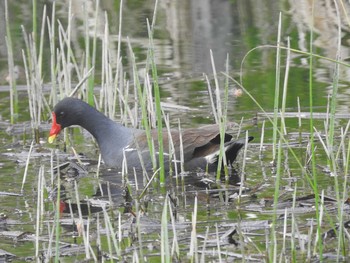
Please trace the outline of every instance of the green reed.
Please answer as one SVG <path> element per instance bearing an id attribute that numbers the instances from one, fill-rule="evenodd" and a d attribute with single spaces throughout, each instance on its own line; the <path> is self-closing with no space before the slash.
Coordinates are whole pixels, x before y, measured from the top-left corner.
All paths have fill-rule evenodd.
<path id="1" fill-rule="evenodd" d="M 85 39 L 84 37 L 85 45 L 85 70 L 90 68 L 94 68 L 95 69 L 96 58 L 97 38 L 97 25 L 99 16 L 98 15 L 99 5 L 100 1 L 98 0 L 97 0 L 95 4 L 94 25 L 94 34 L 92 40 L 92 50 L 90 50 L 90 37 L 88 25 L 87 21 L 89 21 L 88 17 L 88 13 L 86 9 L 86 4 L 84 1 L 83 6 L 83 11 L 85 19 L 84 18 Z M 95 104 L 94 99 L 94 85 L 95 75 L 94 73 L 89 76 L 87 83 L 87 101 L 90 105 L 94 105 Z M 118 52 L 118 56 L 120 55 Z"/>
<path id="2" fill-rule="evenodd" d="M 11 124 L 15 123 L 15 122 L 18 117 L 18 97 L 16 83 L 15 68 L 13 55 L 11 31 L 10 24 L 10 20 L 8 10 L 8 2 L 9 1 L 5 0 L 5 13 L 6 31 L 6 35 L 5 37 L 8 55 L 8 65 L 9 73 L 8 78 L 10 86 L 10 120 Z"/>
<path id="3" fill-rule="evenodd" d="M 313 34 L 314 2 L 312 5 L 312 15 L 310 35 L 310 41 L 309 50 L 310 54 L 309 61 L 309 100 L 310 120 L 309 125 L 310 123 L 310 134 L 311 156 L 311 172 L 312 182 L 311 186 L 312 186 L 315 196 L 315 204 L 317 227 L 316 232 L 317 230 L 316 237 L 316 242 L 315 247 L 318 245 L 320 260 L 322 261 L 323 255 L 323 244 L 321 234 L 321 218 L 320 214 L 321 204 L 319 197 L 318 183 L 317 176 L 318 175 L 316 167 L 315 145 L 314 142 L 314 131 L 313 108 L 313 60 L 314 60 L 313 55 L 314 51 L 313 50 Z"/>
<path id="4" fill-rule="evenodd" d="M 93 83 L 96 79 L 94 64 L 97 44 L 96 34 L 91 48 L 91 43 L 87 35 L 84 42 L 86 55 L 84 63 L 80 64 L 75 57 L 74 48 L 71 44 L 72 34 L 71 30 L 73 13 L 72 12 L 72 3 L 70 0 L 67 25 L 66 29 L 56 18 L 54 2 L 51 19 L 46 18 L 46 11 L 44 11 L 40 34 L 35 36 L 29 35 L 23 28 L 23 33 L 26 45 L 26 49 L 23 54 L 28 87 L 29 100 L 32 120 L 40 124 L 43 112 L 48 109 L 46 99 L 43 95 L 42 82 L 44 78 L 43 73 L 43 48 L 45 44 L 45 28 L 47 27 L 50 49 L 50 64 L 52 88 L 50 92 L 50 104 L 55 104 L 57 100 L 72 94 L 81 96 L 90 103 L 95 101 Z M 151 153 L 154 157 L 154 140 L 158 140 L 159 150 L 159 157 L 160 181 L 163 185 L 165 181 L 164 166 L 162 129 L 163 115 L 161 105 L 160 89 L 158 79 L 157 67 L 155 63 L 152 34 L 154 25 L 149 27 L 150 48 L 148 60 L 153 82 L 153 87 L 149 78 L 145 75 L 145 83 L 142 88 L 137 72 L 136 62 L 134 56 L 132 65 L 135 90 L 135 95 L 139 100 L 136 108 L 142 108 L 142 124 L 148 133 Z M 104 79 L 102 85 L 110 90 L 100 94 L 105 100 L 99 105 L 106 110 L 109 116 L 115 116 L 115 111 L 116 96 L 120 95 L 119 103 L 124 105 L 123 110 L 125 114 L 131 116 L 132 114 L 129 106 L 128 89 L 122 89 L 124 78 L 123 68 L 121 62 L 117 64 L 117 74 L 111 73 L 113 66 L 108 59 L 103 66 L 104 70 Z M 164 259 L 169 260 L 180 257 L 180 250 L 176 233 L 176 221 L 173 215 L 168 196 L 164 204 L 164 213 L 162 217 L 162 238 L 161 243 Z M 107 230 L 108 251 L 111 257 L 116 254 L 119 260 L 126 250 L 121 246 L 122 230 L 120 220 L 117 229 L 114 225 L 114 221 L 104 206 L 103 211 L 99 216 L 104 216 L 104 225 Z M 60 176 L 58 173 L 56 182 L 58 190 L 55 208 L 54 229 L 51 234 L 50 245 L 54 244 L 55 250 L 55 262 L 59 262 L 62 258 L 60 248 L 60 241 L 63 236 L 60 218 L 61 184 Z M 94 252 L 90 245 L 89 218 L 86 226 L 82 223 L 84 218 L 80 209 L 79 194 L 76 180 L 75 189 L 78 211 L 77 220 L 83 224 L 82 233 L 82 238 L 84 245 L 85 258 L 97 261 Z M 191 254 L 193 259 L 198 259 L 199 245 L 196 234 L 197 218 L 197 199 L 196 197 L 192 219 Z M 221 112 L 220 129 L 220 136 L 224 135 L 226 124 L 228 77 L 225 86 L 225 102 L 220 101 L 220 94 L 219 85 L 216 85 L 217 102 L 218 108 L 223 103 L 225 109 Z M 140 248 L 135 260 L 143 261 L 142 246 L 143 234 L 139 227 L 138 234 Z M 155 115 L 157 130 L 157 139 L 153 139 L 151 134 L 152 122 L 149 114 Z M 108 58 L 110 48 L 107 44 L 109 37 L 107 30 L 105 36 L 105 52 L 104 57 Z M 170 235 L 168 214 L 170 214 L 173 241 L 172 246 L 169 245 Z M 88 81 L 87 93 L 79 89 Z M 72 90 L 74 75 L 78 80 L 76 87 Z M 42 200 L 38 190 L 38 211 Z M 140 226 L 140 211 L 136 207 L 138 215 L 137 221 Z M 222 142 L 221 149 L 222 158 L 224 158 Z M 118 91 L 115 93 L 108 93 L 114 89 Z M 115 233 L 119 233 L 119 241 L 116 237 Z M 137 124 L 137 119 L 133 121 L 133 125 Z M 150 114 L 148 109 L 155 109 Z M 180 158 L 183 163 L 183 156 L 176 156 Z M 219 240 L 216 248 L 220 249 Z M 96 227 L 100 228 L 98 220 Z M 84 33 L 87 34 L 86 24 Z M 36 239 L 38 243 L 43 241 Z M 41 220 L 39 216 L 36 220 Z"/>
<path id="5" fill-rule="evenodd" d="M 23 33 L 24 38 L 26 46 L 26 52 L 22 50 L 22 55 L 24 64 L 27 86 L 28 97 L 32 128 L 34 137 L 36 142 L 39 143 L 40 134 L 39 133 L 39 127 L 41 123 L 41 119 L 43 104 L 44 98 L 42 90 L 42 64 L 43 48 L 44 34 L 46 11 L 46 7 L 44 7 L 43 14 L 43 22 L 41 30 L 39 50 L 37 50 L 35 41 L 32 34 L 27 34 L 27 33 L 24 27 L 22 27 Z"/>
<path id="6" fill-rule="evenodd" d="M 37 200 L 36 214 L 35 233 L 35 256 L 39 261 L 39 249 L 40 251 L 39 244 L 39 240 L 42 229 L 43 216 L 44 192 L 44 182 L 45 182 L 44 178 L 44 174 L 45 166 L 41 165 L 39 170 L 38 177 L 38 188 L 36 200 Z"/>
<path id="7" fill-rule="evenodd" d="M 38 43 L 37 28 L 37 0 L 32 0 L 32 25 L 33 39 L 34 43 Z"/>
<path id="8" fill-rule="evenodd" d="M 55 207 L 54 209 L 55 213 L 54 219 L 55 233 L 55 261 L 56 263 L 60 262 L 60 246 L 59 246 L 61 235 L 60 215 L 60 211 L 61 193 L 61 182 L 60 173 L 58 173 L 57 178 L 56 184 L 57 186 L 57 193 Z"/>
<path id="9" fill-rule="evenodd" d="M 277 258 L 277 238 L 276 234 L 277 224 L 277 214 L 276 212 L 279 201 L 281 179 L 283 171 L 282 162 L 282 141 L 286 141 L 285 134 L 285 123 L 283 118 L 283 114 L 285 111 L 285 101 L 287 94 L 287 88 L 288 72 L 290 60 L 290 53 L 289 51 L 286 59 L 286 63 L 285 82 L 284 80 L 282 107 L 280 111 L 279 107 L 279 103 L 280 97 L 279 98 L 281 67 L 281 53 L 280 49 L 282 20 L 281 19 L 281 12 L 279 18 L 277 43 L 276 56 L 276 74 L 274 109 L 274 113 L 273 120 L 274 124 L 273 129 L 273 155 L 274 163 L 276 167 L 276 176 L 274 194 L 274 202 L 273 207 L 274 211 L 273 216 L 271 230 L 271 239 L 272 245 L 269 253 L 269 257 L 270 261 L 276 262 Z M 278 112 L 281 111 L 280 125 L 279 127 Z M 279 138 L 276 136 L 279 135 Z"/>
<path id="10" fill-rule="evenodd" d="M 52 102 L 53 104 L 57 103 L 57 89 L 56 84 L 57 86 L 57 80 L 56 75 L 57 77 L 56 70 L 56 2 L 53 2 L 52 5 L 51 21 L 48 17 L 47 20 L 47 26 L 49 42 L 50 50 L 50 68 L 51 86 L 52 84 L 51 91 Z"/>
<path id="11" fill-rule="evenodd" d="M 163 124 L 161 103 L 160 94 L 160 88 L 158 84 L 158 76 L 157 69 L 155 61 L 154 52 L 153 35 L 156 18 L 157 5 L 158 1 L 156 1 L 153 15 L 152 24 L 147 23 L 148 26 L 149 46 L 148 58 L 151 68 L 153 84 L 153 88 L 155 101 L 155 111 L 157 124 L 156 125 L 157 130 L 158 150 L 159 172 L 160 183 L 163 185 L 165 184 L 165 177 L 164 156 L 163 133 Z"/>
<path id="12" fill-rule="evenodd" d="M 152 104 L 152 96 L 151 92 L 147 92 L 149 89 L 150 85 L 148 81 L 145 81 L 143 89 L 137 73 L 138 72 L 134 53 L 132 51 L 131 45 L 129 45 L 129 49 L 131 54 L 131 63 L 133 70 L 133 75 L 134 85 L 136 86 L 138 102 L 139 102 L 139 106 L 141 110 L 141 120 L 142 126 L 145 131 L 153 167 L 155 170 L 157 166 L 157 161 L 155 155 L 154 141 L 153 140 L 151 131 L 152 129 L 152 124 L 150 120 L 151 119 L 149 113 L 151 114 L 153 112 L 148 110 L 149 108 L 149 100 Z M 146 73 L 147 71 L 147 65 L 146 67 Z M 140 158 L 140 159 L 142 163 L 142 158 Z M 135 125 L 137 122 L 135 120 Z M 147 76 L 144 77 L 147 79 Z"/>
<path id="13" fill-rule="evenodd" d="M 284 118 L 288 93 L 288 82 L 290 58 L 290 53 L 295 52 L 309 55 L 310 59 L 309 73 L 310 113 L 311 152 L 312 168 L 311 174 L 305 170 L 304 164 L 298 160 L 301 172 L 305 174 L 315 196 L 317 228 L 315 250 L 322 256 L 323 247 L 321 237 L 321 226 L 323 218 L 322 200 L 319 196 L 315 155 L 313 112 L 313 102 L 312 98 L 314 85 L 312 81 L 313 67 L 313 59 L 320 56 L 313 53 L 312 37 L 310 41 L 310 52 L 304 52 L 281 46 L 281 24 L 276 49 L 276 75 L 274 109 L 273 119 L 268 118 L 273 126 L 273 161 L 277 169 L 274 196 L 273 218 L 270 237 L 271 247 L 269 256 L 271 261 L 282 261 L 282 254 L 288 252 L 286 230 L 284 232 L 282 251 L 278 250 L 280 246 L 276 232 L 278 226 L 277 207 L 283 173 L 283 152 L 282 145 L 286 144 L 293 156 L 297 158 L 285 135 L 287 129 Z M 46 21 L 49 29 L 51 56 L 51 81 L 59 89 L 51 92 L 53 98 L 57 93 L 61 97 L 68 95 L 67 91 L 71 91 L 72 77 L 73 72 L 78 76 L 79 81 L 78 88 L 88 80 L 87 94 L 77 91 L 91 103 L 95 102 L 93 84 L 96 79 L 94 65 L 97 43 L 96 32 L 93 40 L 92 55 L 90 51 L 91 47 L 90 39 L 86 35 L 85 42 L 86 58 L 83 69 L 75 60 L 73 49 L 71 45 L 70 17 L 67 30 L 53 19 Z M 160 169 L 164 169 L 164 157 L 160 157 L 163 151 L 162 126 L 164 113 L 162 113 L 157 69 L 154 58 L 153 33 L 153 26 L 149 26 L 150 45 L 146 73 L 150 70 L 153 81 L 153 86 L 147 73 L 145 77 L 145 85 L 141 85 L 139 80 L 135 57 L 130 46 L 135 95 L 138 100 L 139 104 L 135 102 L 136 108 L 141 108 L 142 125 L 146 130 L 151 153 L 156 169 L 157 161 L 154 146 L 154 140 L 158 140 L 159 150 L 158 162 Z M 110 89 L 103 91 L 103 102 L 99 106 L 105 110 L 109 116 L 115 117 L 115 105 L 118 100 L 121 108 L 125 116 L 137 116 L 137 112 L 133 115 L 129 105 L 129 85 L 123 86 L 124 75 L 120 57 L 120 40 L 118 46 L 118 60 L 116 74 L 112 72 L 113 64 L 108 60 L 109 48 L 108 44 L 109 38 L 108 26 L 106 26 L 103 57 L 107 59 L 103 66 L 104 70 L 102 87 Z M 42 48 L 44 36 L 41 29 L 39 51 L 35 47 L 38 40 L 32 40 L 26 33 L 26 70 L 30 86 L 37 88 L 36 83 L 42 79 Z M 227 103 L 229 74 L 228 65 L 226 65 L 224 93 L 224 100 L 220 94 L 221 90 L 214 64 L 214 58 L 211 53 L 214 74 L 215 92 L 212 101 L 216 108 L 214 115 L 220 126 L 220 135 L 222 139 L 226 128 Z M 339 67 L 343 62 L 336 60 L 332 100 L 330 104 L 330 118 L 327 126 L 329 139 L 325 148 L 334 147 L 336 99 L 338 84 Z M 161 249 L 164 260 L 170 260 L 175 257 L 169 245 L 168 213 L 172 216 L 168 198 L 165 198 L 161 226 L 163 230 L 161 236 Z M 116 254 L 119 258 L 123 252 L 123 248 L 113 234 L 121 231 L 121 227 L 115 229 L 113 219 L 104 209 L 105 226 L 108 230 L 108 248 L 110 255 Z M 194 262 L 198 260 L 198 242 L 196 234 L 197 218 L 197 199 L 195 199 L 194 211 L 192 215 L 191 258 Z M 342 205 L 347 195 L 346 180 L 347 176 L 342 190 L 337 176 L 334 180 L 338 202 L 338 211 L 339 223 L 343 222 L 344 213 Z M 296 250 L 297 246 L 295 236 L 297 229 L 295 214 L 292 213 L 292 234 L 290 247 L 294 263 L 297 261 Z M 287 52 L 285 75 L 282 94 L 280 94 L 281 56 L 282 50 Z M 346 140 L 345 131 L 342 141 L 345 163 L 344 175 L 347 175 L 350 152 L 350 142 L 345 148 Z M 344 240 L 344 228 L 339 227 L 339 250 L 346 255 L 346 246 Z M 59 219 L 56 218 L 56 261 L 59 260 L 59 245 L 60 232 Z M 87 257 L 94 258 L 90 251 L 88 232 L 83 233 L 84 247 Z M 337 157 L 330 153 L 330 161 L 333 173 L 339 174 L 339 170 L 336 164 Z M 139 226 L 138 233 L 139 251 L 137 255 L 142 261 L 142 234 Z M 153 116 L 156 121 L 158 139 L 153 139 L 151 132 Z M 224 161 L 223 140 L 221 140 L 220 148 L 219 167 Z M 221 235 L 217 234 L 217 249 L 219 257 L 221 250 L 219 239 Z M 174 251 L 179 254 L 176 238 L 174 238 Z M 136 205 L 138 226 L 140 222 L 140 211 Z M 293 196 L 293 207 L 295 207 L 295 201 L 297 194 L 296 186 Z M 35 63 L 39 64 L 39 69 L 30 73 Z M 164 177 L 160 171 L 160 182 L 164 184 Z M 286 218 L 283 224 L 285 230 L 288 226 L 288 222 Z M 33 118 L 41 119 L 34 110 Z M 40 94 L 34 89 L 30 89 L 31 93 L 37 92 L 32 96 Z M 132 121 L 133 125 L 137 125 L 137 118 Z M 39 112 L 43 111 L 44 106 L 39 106 Z M 176 224 L 172 224 L 174 236 Z M 310 237 L 313 237 L 313 229 L 310 229 Z M 310 241 L 308 251 L 313 249 Z M 57 36 L 59 47 L 55 46 Z M 82 220 L 81 211 L 78 218 Z M 57 23 L 59 28 L 58 33 L 56 29 Z M 57 205 L 56 216 L 59 214 Z M 262 110 L 264 108 L 256 102 Z M 140 198 L 148 188 L 146 187 Z M 204 243 L 203 252 L 207 244 Z M 151 108 L 153 113 L 148 113 Z M 342 197 L 339 193 L 343 190 Z M 204 262 L 204 251 L 202 257 Z"/>
<path id="14" fill-rule="evenodd" d="M 274 100 L 273 113 L 274 113 L 273 118 L 273 123 L 275 124 L 273 128 L 273 136 L 272 140 L 273 146 L 273 161 L 275 161 L 276 157 L 277 137 L 278 116 L 279 108 L 279 98 L 280 100 L 279 94 L 280 86 L 281 56 L 281 51 L 280 47 L 281 43 L 281 26 L 282 28 L 281 19 L 281 12 L 279 16 L 278 31 L 277 39 L 276 52 L 276 75 L 275 73 L 276 78 L 275 83 Z"/>
<path id="15" fill-rule="evenodd" d="M 164 202 L 164 204 L 161 219 L 161 249 L 160 247 L 161 258 L 162 262 L 171 262 L 171 260 L 169 244 L 168 221 L 168 204 L 169 200 L 167 195 L 164 201 Z"/>
<path id="16" fill-rule="evenodd" d="M 337 108 L 337 102 L 339 79 L 339 68 L 340 66 L 338 62 L 341 60 L 341 43 L 342 37 L 340 17 L 340 11 L 337 3 L 335 3 L 335 9 L 337 13 L 338 21 L 337 42 L 336 63 L 334 63 L 333 79 L 332 88 L 332 94 L 330 104 L 330 117 L 328 126 L 328 140 L 329 144 L 327 148 L 330 149 L 334 149 L 335 145 L 334 139 L 335 133 L 335 116 Z M 338 237 L 340 241 L 344 241 L 343 230 L 344 217 L 343 216 L 343 205 L 345 200 L 341 196 L 341 191 L 339 179 L 340 172 L 337 166 L 338 159 L 334 150 L 330 151 L 330 168 L 334 176 L 334 185 L 335 189 L 338 208 L 338 215 L 340 228 Z M 344 251 L 346 245 L 342 242 L 339 242 L 340 251 Z M 342 142 L 339 148 L 342 148 L 342 145 L 345 145 L 343 139 Z"/>
<path id="17" fill-rule="evenodd" d="M 341 24 L 339 20 L 338 36 L 337 55 L 335 59 L 324 57 L 314 53 L 313 40 L 313 33 L 311 30 L 309 52 L 302 51 L 290 48 L 289 45 L 285 46 L 278 45 L 273 47 L 277 49 L 277 54 L 280 54 L 278 50 L 287 50 L 285 81 L 283 87 L 282 100 L 279 124 L 275 120 L 268 119 L 273 125 L 274 130 L 279 137 L 279 147 L 281 142 L 286 143 L 289 150 L 293 155 L 299 166 L 302 174 L 308 182 L 315 197 L 315 213 L 316 229 L 311 228 L 309 233 L 310 239 L 307 252 L 309 259 L 313 254 L 317 254 L 321 259 L 323 258 L 324 244 L 322 240 L 322 226 L 326 222 L 334 229 L 338 239 L 338 257 L 346 255 L 346 248 L 343 223 L 344 223 L 344 205 L 347 194 L 347 186 L 346 186 L 348 170 L 350 144 L 345 135 L 348 133 L 349 123 L 345 129 L 341 129 L 341 138 L 339 146 L 335 144 L 336 133 L 335 128 L 335 123 L 337 107 L 337 100 L 339 76 L 339 66 L 349 67 L 349 65 L 340 59 Z M 309 110 L 310 116 L 309 121 L 310 143 L 310 170 L 305 168 L 295 154 L 293 149 L 288 145 L 288 141 L 285 137 L 286 129 L 284 118 L 285 105 L 287 94 L 288 67 L 289 63 L 290 52 L 307 55 L 309 58 L 309 80 L 308 84 L 309 96 Z M 327 110 L 325 122 L 325 128 L 326 140 L 320 136 L 316 137 L 315 132 L 318 132 L 315 127 L 314 120 L 314 112 L 313 101 L 315 86 L 313 81 L 314 67 L 314 60 L 317 58 L 326 60 L 334 63 L 334 70 L 332 90 L 332 95 Z M 338 213 L 337 222 L 334 222 L 323 204 L 324 191 L 321 191 L 318 179 L 320 175 L 317 168 L 316 154 L 320 151 L 315 144 L 315 139 L 319 139 L 328 158 L 328 163 L 334 184 L 335 194 L 337 202 Z M 275 205 L 278 201 L 278 185 L 281 179 L 281 153 L 278 146 L 277 155 L 277 164 L 276 162 L 277 174 L 275 192 Z M 270 252 L 270 261 L 276 261 L 278 252 L 275 234 L 271 234 L 272 240 L 272 246 Z M 291 247 L 293 261 L 297 262 L 297 247 L 292 238 Z M 343 156 L 344 170 L 340 169 L 339 164 L 341 156 Z M 273 46 L 261 46 L 248 52 L 247 55 L 254 50 L 261 48 L 271 47 Z M 257 104 L 262 111 L 263 109 L 256 100 L 252 98 Z M 280 74 L 280 70 L 276 70 L 277 74 L 276 79 Z M 299 117 L 299 131 L 301 126 L 300 115 Z M 300 113 L 300 103 L 298 103 L 298 110 Z M 297 193 L 295 189 L 294 200 Z M 277 116 L 275 110 L 273 116 Z M 344 178 L 339 177 L 345 174 Z M 304 165 L 309 166 L 309 162 Z M 278 79 L 275 83 L 279 83 Z M 275 227 L 275 223 L 271 226 Z M 275 213 L 274 218 L 277 218 Z M 275 103 L 274 109 L 276 109 Z"/>
<path id="18" fill-rule="evenodd" d="M 216 178 L 218 182 L 219 181 L 223 170 L 227 179 L 228 175 L 228 170 L 226 157 L 225 152 L 225 139 L 227 120 L 228 95 L 228 79 L 227 74 L 225 78 L 224 92 L 224 96 L 223 100 L 221 99 L 219 82 L 218 77 L 216 70 L 213 55 L 211 50 L 210 52 L 212 65 L 215 85 L 215 92 L 217 112 L 217 118 L 219 126 L 220 136 L 220 149 L 218 161 L 217 174 Z M 229 59 L 227 56 L 226 63 L 226 72 L 228 75 L 229 67 L 228 63 Z"/>
<path id="19" fill-rule="evenodd" d="M 224 95 L 222 99 L 221 93 L 221 89 L 217 72 L 212 51 L 210 49 L 210 54 L 211 62 L 213 73 L 214 85 L 215 87 L 213 92 L 208 76 L 205 76 L 207 84 L 209 96 L 213 112 L 214 118 L 216 123 L 219 127 L 220 141 L 220 148 L 218 160 L 218 165 L 216 173 L 216 177 L 217 181 L 219 181 L 223 173 L 227 180 L 228 176 L 228 169 L 226 157 L 225 152 L 225 137 L 227 125 L 227 115 L 228 101 L 229 79 L 228 75 L 229 69 L 229 57 L 227 57 L 225 66 L 226 74 L 224 74 L 225 79 L 224 88 Z"/>

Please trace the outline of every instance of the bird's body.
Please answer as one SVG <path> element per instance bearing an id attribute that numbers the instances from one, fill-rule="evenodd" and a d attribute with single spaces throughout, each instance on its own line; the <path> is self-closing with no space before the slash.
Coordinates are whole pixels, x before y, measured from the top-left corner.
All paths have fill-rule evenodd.
<path id="1" fill-rule="evenodd" d="M 53 112 L 53 121 L 50 133 L 49 141 L 51 142 L 62 129 L 74 125 L 78 125 L 89 131 L 96 140 L 99 146 L 104 163 L 109 167 L 121 168 L 125 163 L 130 170 L 130 168 L 151 170 L 153 165 L 146 134 L 144 130 L 126 127 L 113 121 L 97 110 L 81 100 L 73 98 L 65 98 L 56 105 Z M 194 170 L 199 168 L 205 170 L 215 170 L 217 166 L 220 144 L 219 125 L 207 125 L 199 128 L 195 128 L 185 129 L 180 132 L 176 129 L 170 130 L 171 140 L 169 140 L 169 133 L 165 128 L 163 131 L 163 150 L 165 170 L 169 170 L 170 166 L 180 163 L 181 144 L 180 136 L 182 140 L 183 158 L 183 163 L 185 170 Z M 225 134 L 225 147 L 226 159 L 230 165 L 235 159 L 240 149 L 244 146 L 246 139 L 244 138 L 234 141 L 231 134 Z M 154 144 L 154 152 L 156 160 L 158 160 L 158 135 L 157 130 L 151 130 L 151 134 Z M 230 123 L 229 126 L 236 126 L 237 124 Z M 253 137 L 248 137 L 248 141 L 252 141 Z M 172 148 L 170 141 L 172 141 Z"/>

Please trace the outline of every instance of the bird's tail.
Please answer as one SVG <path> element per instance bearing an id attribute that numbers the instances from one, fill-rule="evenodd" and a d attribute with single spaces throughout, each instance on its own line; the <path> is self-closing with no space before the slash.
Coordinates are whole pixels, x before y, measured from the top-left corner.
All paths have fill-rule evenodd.
<path id="1" fill-rule="evenodd" d="M 246 138 L 242 138 L 234 141 L 230 141 L 225 144 L 225 148 L 226 160 L 229 166 L 230 165 L 235 161 L 239 152 L 246 142 Z M 251 141 L 255 138 L 254 137 L 250 136 L 247 138 L 249 143 Z M 219 152 L 216 157 L 215 163 L 217 164 L 219 157 Z"/>

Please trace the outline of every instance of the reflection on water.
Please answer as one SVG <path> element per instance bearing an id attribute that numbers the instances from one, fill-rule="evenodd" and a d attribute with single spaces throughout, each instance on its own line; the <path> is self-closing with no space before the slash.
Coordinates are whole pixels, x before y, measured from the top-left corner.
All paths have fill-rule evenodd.
<path id="1" fill-rule="evenodd" d="M 244 60 L 243 71 L 240 72 L 242 59 L 250 49 L 263 45 L 275 45 L 276 41 L 279 11 L 282 11 L 282 43 L 286 45 L 286 37 L 291 36 L 292 47 L 306 52 L 309 48 L 310 20 L 312 10 L 310 1 L 279 1 L 275 0 L 265 1 L 167 1 L 163 0 L 159 2 L 154 39 L 155 55 L 160 77 L 164 100 L 168 102 L 197 108 L 199 106 L 191 99 L 199 96 L 204 112 L 210 112 L 206 83 L 201 74 L 213 75 L 212 64 L 209 50 L 212 50 L 217 72 L 225 71 L 226 59 L 229 58 L 230 72 L 234 77 L 242 73 L 243 85 L 257 98 L 262 97 L 260 103 L 268 109 L 272 108 L 273 97 L 268 95 L 274 91 L 275 57 L 275 49 L 265 47 L 253 52 Z M 96 34 L 98 38 L 96 52 L 101 53 L 101 43 L 107 26 L 110 33 L 109 46 L 114 51 L 109 54 L 110 63 L 116 67 L 118 60 L 119 5 L 112 1 L 101 1 L 97 7 L 94 1 L 67 1 L 63 4 L 56 1 L 56 16 L 63 26 L 67 25 L 67 13 L 71 12 L 71 26 L 70 31 L 71 43 L 76 61 L 84 59 L 85 49 L 83 42 L 83 36 L 87 29 L 91 38 Z M 127 47 L 129 42 L 135 51 L 137 64 L 144 64 L 149 44 L 146 19 L 153 20 L 153 1 L 144 1 L 134 5 L 127 0 L 123 6 L 120 41 L 124 66 L 127 70 L 130 59 Z M 342 24 L 342 42 L 338 43 L 337 7 L 328 1 L 317 1 L 315 5 L 314 34 L 314 46 L 320 49 L 320 54 L 332 59 L 336 58 L 336 47 L 340 44 L 340 59 L 347 59 L 349 55 L 349 45 L 346 32 L 348 27 L 343 12 L 339 11 Z M 30 10 L 31 6 L 28 2 L 9 1 L 9 10 L 14 56 L 18 78 L 17 84 L 25 84 L 22 55 L 21 51 L 24 47 L 21 25 L 30 33 L 32 29 Z M 295 95 L 288 98 L 291 107 L 295 107 L 297 98 L 304 100 L 308 71 L 308 57 L 295 54 L 292 64 L 289 81 Z M 7 85 L 9 78 L 8 71 L 6 40 L 5 6 L 3 1 L 0 5 L 0 84 Z M 314 67 L 314 81 L 331 86 L 334 63 L 323 59 L 318 59 L 318 65 Z M 242 98 L 237 101 L 233 96 L 229 115 L 256 107 L 249 98 Z M 41 26 L 42 7 L 46 3 L 48 19 L 52 18 L 52 3 L 39 0 L 37 22 Z M 324 88 L 313 104 L 324 105 L 325 97 L 332 91 Z M 50 52 L 49 45 L 44 45 L 44 62 L 47 66 L 43 70 L 49 70 Z M 341 81 L 347 82 L 349 75 L 348 67 L 341 66 L 339 72 Z M 101 68 L 102 56 L 97 54 L 95 68 L 98 77 Z M 342 104 L 346 110 L 347 89 L 340 87 L 340 94 L 344 93 Z M 51 74 L 47 71 L 44 75 L 49 83 Z M 340 8 L 349 8 L 349 4 L 345 3 Z M 95 78 L 96 86 L 100 86 L 99 79 Z M 198 79 L 203 85 L 194 85 Z M 45 40 L 49 42 L 47 30 Z M 232 84 L 231 90 L 236 87 Z"/>

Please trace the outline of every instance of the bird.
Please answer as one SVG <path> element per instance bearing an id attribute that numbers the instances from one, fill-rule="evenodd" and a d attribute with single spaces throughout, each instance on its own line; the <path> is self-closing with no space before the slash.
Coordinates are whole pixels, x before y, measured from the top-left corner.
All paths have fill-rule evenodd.
<path id="1" fill-rule="evenodd" d="M 154 169 L 146 131 L 141 129 L 127 127 L 112 120 L 92 106 L 82 100 L 71 97 L 66 97 L 57 103 L 54 107 L 52 114 L 52 124 L 48 139 L 49 143 L 53 143 L 58 134 L 65 128 L 75 125 L 80 126 L 86 130 L 94 137 L 98 144 L 103 161 L 106 166 L 112 168 L 121 168 L 126 164 L 128 169 L 143 169 L 150 170 Z M 164 165 L 164 168 L 167 172 L 176 165 L 180 167 L 180 159 L 181 148 L 183 153 L 182 164 L 185 171 L 190 171 L 199 170 L 212 172 L 217 170 L 220 148 L 220 128 L 218 124 L 211 124 L 196 128 L 185 128 L 181 132 L 177 129 L 162 129 Z M 241 138 L 235 141 L 230 133 L 224 133 L 224 149 L 227 162 L 230 166 L 234 162 L 241 148 L 248 142 L 253 140 L 252 136 Z M 154 143 L 154 152 L 158 161 L 159 150 L 157 129 L 152 129 L 150 133 Z M 232 122 L 227 124 L 230 127 L 237 128 L 238 124 Z M 170 134 L 174 147 L 169 147 Z M 181 141 L 183 146 L 180 147 Z"/>

